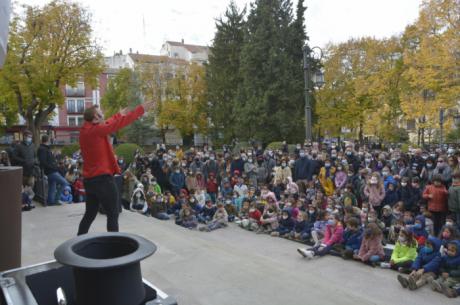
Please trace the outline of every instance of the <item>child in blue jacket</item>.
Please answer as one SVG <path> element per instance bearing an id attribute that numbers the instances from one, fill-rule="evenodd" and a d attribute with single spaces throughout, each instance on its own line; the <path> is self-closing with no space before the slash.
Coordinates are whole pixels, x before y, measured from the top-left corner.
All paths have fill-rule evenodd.
<path id="1" fill-rule="evenodd" d="M 59 201 L 62 205 L 64 203 L 71 204 L 73 201 L 73 197 L 71 193 L 71 189 L 70 186 L 65 186 L 65 187 L 60 197 Z"/>
<path id="2" fill-rule="evenodd" d="M 278 228 L 271 232 L 271 236 L 277 237 L 279 236 L 284 237 L 289 235 L 292 230 L 293 230 L 295 225 L 295 221 L 293 220 L 289 211 L 290 210 L 283 210 L 282 213 L 280 221 L 279 219 L 279 224 Z"/>
<path id="3" fill-rule="evenodd" d="M 343 243 L 337 244 L 333 246 L 333 250 L 331 251 L 331 255 L 340 256 L 345 259 L 349 259 L 353 258 L 353 255 L 358 253 L 361 246 L 362 239 L 363 235 L 363 231 L 360 225 L 359 219 L 355 217 L 350 217 L 346 222 L 346 228 L 343 235 Z"/>
<path id="4" fill-rule="evenodd" d="M 415 290 L 423 286 L 428 283 L 431 278 L 435 278 L 439 270 L 439 260 L 437 259 L 440 255 L 439 248 L 440 250 L 441 242 L 438 238 L 433 237 L 429 237 L 426 241 L 424 246 L 420 248 L 417 256 L 411 267 L 412 271 L 407 278 L 402 275 L 398 275 L 397 279 L 404 289 L 408 287 L 411 290 Z"/>
<path id="5" fill-rule="evenodd" d="M 440 272 L 441 274 L 437 280 L 431 279 L 431 286 L 432 290 L 443 293 L 448 297 L 453 298 L 457 297 L 460 292 L 460 241 L 454 240 L 447 243 L 447 250 L 445 255 L 438 256 L 434 262 L 439 263 L 440 267 Z"/>

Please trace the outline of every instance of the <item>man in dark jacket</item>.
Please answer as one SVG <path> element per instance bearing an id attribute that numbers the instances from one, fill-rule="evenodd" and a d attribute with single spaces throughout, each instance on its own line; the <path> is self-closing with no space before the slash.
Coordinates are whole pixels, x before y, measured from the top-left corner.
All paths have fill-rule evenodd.
<path id="1" fill-rule="evenodd" d="M 313 171 L 311 162 L 306 155 L 305 151 L 304 150 L 300 150 L 299 155 L 299 159 L 296 160 L 294 166 L 294 170 L 293 177 L 294 181 L 298 184 L 300 193 L 303 194 L 305 193 L 306 185 L 308 182 L 312 180 L 312 173 Z"/>
<path id="2" fill-rule="evenodd" d="M 23 167 L 23 184 L 29 186 L 33 188 L 35 183 L 34 168 L 37 164 L 36 152 L 35 147 L 32 141 L 32 133 L 28 130 L 23 131 L 23 141 L 14 147 L 14 150 L 12 156 L 12 160 L 14 165 L 21 166 Z"/>
<path id="3" fill-rule="evenodd" d="M 59 173 L 58 165 L 54 156 L 50 148 L 49 138 L 47 135 L 43 135 L 41 141 L 42 142 L 39 148 L 37 153 L 40 164 L 40 167 L 44 170 L 44 174 L 48 176 L 48 193 L 47 204 L 52 205 L 56 204 L 56 197 L 60 198 L 56 195 L 56 187 L 59 183 L 60 190 L 64 190 L 65 187 L 69 185 L 65 178 Z"/>

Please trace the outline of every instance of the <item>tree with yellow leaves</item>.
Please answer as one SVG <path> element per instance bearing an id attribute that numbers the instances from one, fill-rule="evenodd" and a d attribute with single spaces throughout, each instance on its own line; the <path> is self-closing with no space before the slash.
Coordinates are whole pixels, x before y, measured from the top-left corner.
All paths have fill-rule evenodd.
<path id="1" fill-rule="evenodd" d="M 166 97 L 163 102 L 161 110 L 158 116 L 158 124 L 166 126 L 173 126 L 178 129 L 183 137 L 191 136 L 196 132 L 206 134 L 208 129 L 207 103 L 206 92 L 205 71 L 203 66 L 192 63 L 191 65 L 179 68 L 176 72 L 176 76 L 169 80 L 166 89 Z"/>

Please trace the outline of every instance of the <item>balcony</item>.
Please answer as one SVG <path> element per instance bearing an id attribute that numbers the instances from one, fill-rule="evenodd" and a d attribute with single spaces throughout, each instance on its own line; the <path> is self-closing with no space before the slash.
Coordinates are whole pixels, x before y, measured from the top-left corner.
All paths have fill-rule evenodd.
<path id="1" fill-rule="evenodd" d="M 75 87 L 74 87 L 67 85 L 66 85 L 65 89 L 65 93 L 66 97 L 84 97 L 85 95 L 85 86 L 83 82 L 78 82 Z"/>

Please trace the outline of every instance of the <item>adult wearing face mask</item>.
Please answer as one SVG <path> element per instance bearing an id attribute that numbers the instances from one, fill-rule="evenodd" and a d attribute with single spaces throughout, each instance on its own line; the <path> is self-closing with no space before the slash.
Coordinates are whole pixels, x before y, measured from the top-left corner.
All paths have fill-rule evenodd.
<path id="1" fill-rule="evenodd" d="M 209 157 L 209 158 L 204 164 L 202 168 L 203 176 L 204 174 L 205 181 L 207 181 L 211 173 L 214 174 L 214 177 L 217 177 L 219 180 L 218 175 L 218 165 L 214 154 L 210 154 Z"/>
<path id="2" fill-rule="evenodd" d="M 84 123 L 80 131 L 80 141 L 81 153 L 84 161 L 83 166 L 83 170 L 84 184 L 86 192 L 86 208 L 85 213 L 80 223 L 78 231 L 78 235 L 86 234 L 95 218 L 101 205 L 104 209 L 107 216 L 107 230 L 111 232 L 118 232 L 119 196 L 117 186 L 114 179 L 114 175 L 120 173 L 120 169 L 115 158 L 112 146 L 109 141 L 109 135 L 130 124 L 143 115 L 147 111 L 154 108 L 154 102 L 149 102 L 138 106 L 133 110 L 124 109 L 105 121 L 103 113 L 99 107 L 95 106 L 86 109 L 84 113 Z"/>
<path id="3" fill-rule="evenodd" d="M 433 172 L 434 175 L 440 175 L 442 180 L 442 182 L 446 187 L 450 185 L 452 180 L 452 170 L 450 166 L 448 165 L 447 158 L 445 155 L 438 157 L 436 166 Z"/>
<path id="4" fill-rule="evenodd" d="M 359 158 L 355 155 L 351 146 L 349 146 L 346 148 L 345 155 L 346 159 L 349 166 L 350 167 L 352 167 L 353 171 L 356 172 L 359 170 L 360 166 L 360 162 Z"/>
<path id="5" fill-rule="evenodd" d="M 305 150 L 300 150 L 299 155 L 299 159 L 296 160 L 294 166 L 293 180 L 296 182 L 299 187 L 300 194 L 304 194 L 306 189 L 308 182 L 312 180 L 313 170 L 311 160 L 309 160 L 306 154 Z"/>
<path id="6" fill-rule="evenodd" d="M 35 183 L 35 177 L 34 168 L 38 163 L 35 146 L 32 141 L 32 133 L 28 130 L 23 131 L 23 141 L 14 147 L 12 158 L 13 165 L 19 166 L 23 166 L 23 185 L 33 187 Z"/>

